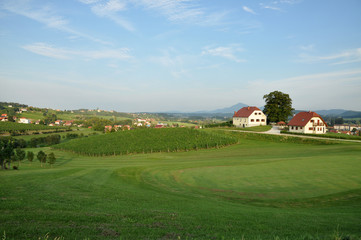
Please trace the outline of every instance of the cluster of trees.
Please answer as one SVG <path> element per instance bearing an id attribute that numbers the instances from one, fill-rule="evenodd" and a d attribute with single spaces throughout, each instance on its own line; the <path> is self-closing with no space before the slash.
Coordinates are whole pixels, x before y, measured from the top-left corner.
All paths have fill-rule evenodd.
<path id="1" fill-rule="evenodd" d="M 13 166 L 14 169 L 18 169 L 19 166 L 21 161 L 25 159 L 26 156 L 29 162 L 32 162 L 34 158 L 34 153 L 30 151 L 26 152 L 21 148 L 20 148 L 19 144 L 16 140 L 16 139 L 5 137 L 7 138 L 0 138 L 0 164 L 2 169 L 10 169 L 11 167 L 11 163 L 16 162 L 17 162 L 17 166 Z M 45 154 L 45 152 L 41 151 L 39 151 L 37 155 L 37 159 L 41 162 L 41 166 L 48 161 L 48 162 L 51 166 L 55 163 L 56 159 L 56 158 L 54 153 L 50 153 L 49 155 Z"/>
<path id="2" fill-rule="evenodd" d="M 42 168 L 44 166 L 42 165 L 48 162 L 50 165 L 51 166 L 56 162 L 56 158 L 54 153 L 52 151 L 51 153 L 47 155 L 45 152 L 41 151 L 39 151 L 37 155 L 37 159 L 40 161 L 41 165 Z M 31 154 L 32 158 L 31 157 L 29 158 L 28 156 L 28 160 L 32 163 L 33 157 L 35 155 Z M 28 154 L 30 153 L 29 151 Z"/>
<path id="3" fill-rule="evenodd" d="M 29 143 L 28 141 L 28 146 L 30 147 L 47 146 L 53 145 L 55 144 L 59 144 L 61 139 L 61 136 L 57 134 L 55 135 L 51 135 L 44 137 L 39 137 L 30 139 Z"/>
<path id="4" fill-rule="evenodd" d="M 44 119 L 40 121 L 40 124 L 49 125 L 47 124 L 53 123 L 57 120 L 59 119 L 57 118 L 56 114 L 50 114 L 47 112 L 45 112 L 43 113 Z"/>
<path id="5" fill-rule="evenodd" d="M 130 119 L 116 121 L 115 119 L 110 120 L 101 118 L 94 117 L 89 119 L 81 121 L 77 121 L 79 125 L 80 123 L 85 125 L 83 126 L 85 127 L 92 127 L 93 130 L 98 131 L 104 131 L 105 126 L 110 125 L 132 125 L 132 120 Z"/>
<path id="6" fill-rule="evenodd" d="M 220 123 L 208 124 L 204 125 L 205 128 L 209 128 L 222 127 L 233 127 L 233 120 L 231 120 L 229 121 Z"/>

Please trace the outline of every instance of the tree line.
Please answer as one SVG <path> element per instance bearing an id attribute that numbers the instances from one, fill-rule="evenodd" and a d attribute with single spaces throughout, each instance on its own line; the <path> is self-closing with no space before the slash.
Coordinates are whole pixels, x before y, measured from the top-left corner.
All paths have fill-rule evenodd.
<path id="1" fill-rule="evenodd" d="M 26 157 L 29 162 L 33 162 L 34 157 L 34 153 L 32 151 L 28 151 L 26 152 L 21 148 L 20 147 L 19 142 L 15 140 L 17 139 L 11 138 L 0 138 L 0 161 L 1 169 L 11 169 L 11 163 L 12 163 L 16 162 L 18 164 L 13 166 L 13 169 L 18 169 L 20 165 L 20 162 L 24 160 Z M 56 159 L 55 155 L 53 152 L 47 155 L 45 152 L 41 151 L 40 150 L 37 154 L 37 158 L 40 162 L 41 163 L 41 167 L 43 167 L 43 164 L 47 163 L 51 166 L 55 163 Z"/>

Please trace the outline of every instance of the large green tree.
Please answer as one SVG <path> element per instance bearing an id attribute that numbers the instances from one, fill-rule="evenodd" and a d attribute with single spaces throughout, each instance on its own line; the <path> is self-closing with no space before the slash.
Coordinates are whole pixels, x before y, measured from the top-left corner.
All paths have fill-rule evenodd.
<path id="1" fill-rule="evenodd" d="M 267 117 L 268 122 L 272 122 L 287 121 L 289 116 L 291 116 L 294 109 L 293 107 L 292 109 L 292 100 L 289 96 L 288 94 L 283 93 L 279 91 L 274 91 L 270 93 L 265 95 L 264 94 L 263 100 L 264 98 L 266 103 L 265 105 L 264 112 Z"/>
<path id="2" fill-rule="evenodd" d="M 40 161 L 41 165 L 42 168 L 44 162 L 45 164 L 47 159 L 47 154 L 45 152 L 41 151 L 39 151 L 37 155 L 37 159 Z"/>

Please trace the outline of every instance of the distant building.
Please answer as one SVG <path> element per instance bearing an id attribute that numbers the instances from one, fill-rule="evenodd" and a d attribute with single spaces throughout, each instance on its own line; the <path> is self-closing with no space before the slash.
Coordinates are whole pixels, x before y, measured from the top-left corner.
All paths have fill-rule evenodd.
<path id="1" fill-rule="evenodd" d="M 105 125 L 105 131 L 109 131 L 109 133 L 112 129 L 112 126 L 111 125 L 107 125 L 106 127 Z"/>
<path id="2" fill-rule="evenodd" d="M 321 116 L 314 112 L 308 111 L 310 112 L 300 112 L 294 116 L 288 124 L 289 130 L 291 132 L 299 133 L 312 134 L 322 134 L 326 133 L 327 124 L 326 123 L 322 118 Z"/>
<path id="3" fill-rule="evenodd" d="M 0 118 L 0 121 L 4 121 L 2 122 L 7 121 L 8 121 L 8 115 L 6 114 L 2 114 Z"/>
<path id="4" fill-rule="evenodd" d="M 233 114 L 233 125 L 237 127 L 251 127 L 256 126 L 267 125 L 267 118 L 266 116 L 259 108 L 255 107 L 244 107 Z"/>
<path id="5" fill-rule="evenodd" d="M 31 120 L 26 118 L 20 118 L 19 121 L 19 123 L 30 124 L 31 122 Z"/>

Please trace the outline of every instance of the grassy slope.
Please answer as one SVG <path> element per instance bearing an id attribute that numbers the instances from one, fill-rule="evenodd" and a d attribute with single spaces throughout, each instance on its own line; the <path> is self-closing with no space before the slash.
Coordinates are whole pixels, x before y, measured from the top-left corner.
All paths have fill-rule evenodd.
<path id="1" fill-rule="evenodd" d="M 30 165 L 24 163 L 19 171 L 0 171 L 0 232 L 6 231 L 7 239 L 28 237 L 34 239 L 49 233 L 51 237 L 62 236 L 67 239 L 102 238 L 145 239 L 177 238 L 218 239 L 224 238 L 272 239 L 276 236 L 291 239 L 328 239 L 336 239 L 336 236 L 350 236 L 354 239 L 361 234 L 361 145 L 348 143 L 328 145 L 294 144 L 242 139 L 240 144 L 220 149 L 216 149 L 177 153 L 145 154 L 99 158 L 81 157 L 58 151 L 54 151 L 58 157 L 56 165 L 53 169 L 40 169 L 37 161 Z"/>

